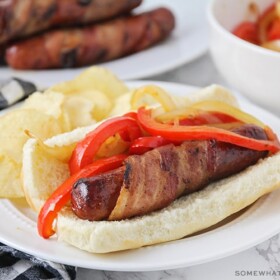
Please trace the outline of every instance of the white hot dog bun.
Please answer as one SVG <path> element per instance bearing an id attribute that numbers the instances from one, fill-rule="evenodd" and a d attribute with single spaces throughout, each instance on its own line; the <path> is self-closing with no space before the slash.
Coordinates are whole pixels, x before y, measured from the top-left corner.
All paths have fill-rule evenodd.
<path id="1" fill-rule="evenodd" d="M 77 218 L 69 207 L 65 207 L 59 214 L 56 225 L 56 231 L 58 239 L 86 251 L 97 253 L 103 253 L 130 249 L 173 240 L 179 239 L 214 225 L 234 213 L 250 205 L 263 195 L 280 187 L 280 153 L 259 161 L 258 163 L 237 174 L 209 185 L 203 190 L 178 199 L 164 209 L 139 217 L 121 221 L 109 221 L 91 222 Z M 83 138 L 85 134 L 93 129 L 95 125 L 91 127 L 80 128 L 68 133 L 62 134 L 48 139 L 42 144 L 39 140 L 31 139 L 25 144 L 23 152 L 23 167 L 22 176 L 24 189 L 27 200 L 34 210 L 39 211 L 45 201 L 56 187 L 68 177 L 69 173 L 67 163 L 76 142 Z M 193 100 L 197 102 L 199 98 L 204 99 L 220 99 L 236 106 L 236 100 L 228 93 L 218 93 L 221 88 L 214 90 L 204 90 L 200 97 L 196 94 Z"/>

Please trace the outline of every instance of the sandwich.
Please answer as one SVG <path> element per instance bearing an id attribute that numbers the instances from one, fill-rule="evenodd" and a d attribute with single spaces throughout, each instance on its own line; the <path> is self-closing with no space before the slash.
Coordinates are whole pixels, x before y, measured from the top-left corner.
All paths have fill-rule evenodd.
<path id="1" fill-rule="evenodd" d="M 265 194 L 271 192 L 280 186 L 280 145 L 276 134 L 264 123 L 239 109 L 235 97 L 221 87 L 213 86 L 185 98 L 174 98 L 157 86 L 146 86 L 132 91 L 130 101 L 133 110 L 110 118 L 88 127 L 79 128 L 43 141 L 35 137 L 27 141 L 23 150 L 23 186 L 26 198 L 32 208 L 38 212 L 38 233 L 44 238 L 48 238 L 55 234 L 59 240 L 93 253 L 104 253 L 132 249 L 164 242 L 180 239 L 216 224 L 231 215 L 250 205 Z M 157 105 L 147 105 L 148 96 L 156 99 Z"/>

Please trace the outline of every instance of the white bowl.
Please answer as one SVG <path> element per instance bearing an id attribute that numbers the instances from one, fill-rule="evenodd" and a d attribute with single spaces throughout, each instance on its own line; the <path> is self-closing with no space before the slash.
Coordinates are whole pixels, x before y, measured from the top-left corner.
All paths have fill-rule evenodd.
<path id="1" fill-rule="evenodd" d="M 231 32 L 239 23 L 255 16 L 250 9 L 250 4 L 255 3 L 262 12 L 274 2 L 273 0 L 212 0 L 208 8 L 207 15 L 210 27 L 210 51 L 217 68 L 223 76 L 232 87 L 245 95 L 254 102 L 271 110 L 276 114 L 280 114 L 280 53 L 263 48 L 247 42 L 233 35 Z"/>

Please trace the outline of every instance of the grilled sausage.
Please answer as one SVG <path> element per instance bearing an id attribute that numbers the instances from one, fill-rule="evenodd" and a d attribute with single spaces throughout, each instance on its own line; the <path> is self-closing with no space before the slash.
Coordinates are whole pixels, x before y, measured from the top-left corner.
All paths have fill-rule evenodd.
<path id="1" fill-rule="evenodd" d="M 73 193 L 73 198 L 74 208 L 79 217 L 86 219 L 90 217 L 95 217 L 92 219 L 97 220 L 108 218 L 116 204 L 124 178 L 125 167 L 122 167 L 115 170 L 108 172 L 102 175 L 91 177 L 86 179 L 82 179 L 75 185 Z"/>
<path id="2" fill-rule="evenodd" d="M 38 69 L 70 67 L 77 67 L 110 60 L 140 51 L 166 38 L 170 33 L 174 27 L 174 16 L 168 9 L 160 8 L 155 10 L 135 16 L 130 16 L 100 24 L 93 25 L 88 27 L 60 30 L 49 32 L 15 44 L 9 47 L 6 51 L 6 61 L 12 67 L 18 69 Z"/>
<path id="3" fill-rule="evenodd" d="M 91 178 L 81 179 L 73 186 L 72 195 L 72 208 L 78 217 L 89 220 L 101 220 L 105 219 L 114 220 L 119 220 L 146 214 L 159 209 L 166 207 L 178 197 L 197 191 L 203 188 L 211 182 L 221 179 L 239 172 L 251 165 L 255 163 L 261 158 L 267 155 L 267 152 L 256 151 L 221 142 L 214 140 L 202 140 L 200 141 L 186 141 L 179 146 L 169 145 L 160 147 L 141 155 L 134 155 L 127 158 L 123 167 Z M 253 126 L 245 125 L 233 131 L 240 134 L 251 138 L 260 139 L 268 139 L 263 129 Z"/>
<path id="4" fill-rule="evenodd" d="M 129 12 L 136 7 L 141 4 L 142 0 L 60 0 L 5 0 L 0 2 L 0 44 L 2 44 L 12 40 L 24 37 L 49 29 L 55 26 L 76 25 L 89 23 L 107 19 Z"/>

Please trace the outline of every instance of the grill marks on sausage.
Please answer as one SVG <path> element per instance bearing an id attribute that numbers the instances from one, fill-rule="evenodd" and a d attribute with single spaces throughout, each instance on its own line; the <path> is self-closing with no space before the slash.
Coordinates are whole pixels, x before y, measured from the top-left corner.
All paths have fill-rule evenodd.
<path id="1" fill-rule="evenodd" d="M 77 50 L 75 49 L 71 49 L 67 51 L 62 53 L 61 58 L 61 63 L 62 67 L 66 68 L 73 67 L 76 65 L 77 57 Z"/>
<path id="2" fill-rule="evenodd" d="M 129 176 L 132 170 L 132 168 L 131 164 L 127 162 L 126 165 L 125 171 L 124 174 L 124 184 L 126 187 L 130 185 L 130 176 Z"/>
<path id="3" fill-rule="evenodd" d="M 89 211 L 90 206 L 96 210 L 95 204 L 99 198 L 87 198 L 87 207 L 78 207 L 77 204 L 85 202 L 80 198 L 78 189 L 82 188 L 78 182 L 75 186 L 75 190 L 72 194 L 73 210 L 79 217 L 90 220 L 100 219 L 99 211 L 107 215 L 101 215 L 104 219 L 115 220 L 119 220 L 141 215 L 166 207 L 178 197 L 200 190 L 211 182 L 234 174 L 257 162 L 261 158 L 266 156 L 267 152 L 255 151 L 233 145 L 212 140 L 206 141 L 187 141 L 178 146 L 172 144 L 157 148 L 142 155 L 135 155 L 128 157 L 125 161 L 125 166 L 119 169 L 112 171 L 110 176 L 117 174 L 118 179 L 116 184 L 120 184 L 117 188 L 114 184 L 112 189 L 118 189 L 118 198 L 114 197 L 115 207 L 109 209 L 113 211 L 107 211 L 103 209 L 97 211 Z M 100 197 L 94 184 L 91 186 L 94 181 L 98 186 L 101 183 L 96 181 L 101 180 L 104 193 L 109 192 L 111 187 L 105 173 L 92 180 L 83 181 L 83 183 L 87 182 L 88 193 L 92 195 Z M 260 128 L 249 125 L 246 125 L 234 131 L 240 134 L 252 136 L 257 139 L 267 139 L 265 132 Z M 99 202 L 100 205 L 105 206 L 106 202 Z"/>
<path id="4" fill-rule="evenodd" d="M 174 27 L 174 16 L 170 11 L 164 8 L 160 8 L 152 11 L 135 16 L 130 16 L 102 23 L 81 28 L 71 28 L 47 32 L 43 35 L 36 36 L 33 38 L 21 41 L 10 46 L 6 51 L 6 60 L 11 67 L 18 69 L 39 69 L 69 67 L 77 67 L 110 60 L 140 51 L 165 39 Z M 162 32 L 162 25 L 167 25 L 169 28 Z M 71 55 L 69 59 L 69 52 L 71 49 Z"/>
<path id="5" fill-rule="evenodd" d="M 184 162 L 179 169 L 179 174 L 181 180 L 177 195 L 180 196 L 183 194 L 187 194 L 197 190 L 203 185 L 207 184 L 209 181 L 208 179 L 211 173 L 211 170 L 209 170 L 208 159 L 208 141 L 189 141 L 191 142 L 186 142 L 181 146 L 182 150 L 181 151 L 183 159 L 180 161 Z"/>
<path id="6" fill-rule="evenodd" d="M 42 0 L 13 0 L 1 5 L 0 8 L 0 16 L 1 20 L 0 27 L 0 44 L 13 40 L 26 37 L 55 27 L 79 25 L 86 24 L 119 16 L 125 14 L 141 4 L 142 0 L 93 0 L 95 1 L 87 0 Z"/>
<path id="7" fill-rule="evenodd" d="M 82 6 L 87 6 L 88 5 L 93 1 L 91 0 L 77 0 L 77 3 Z"/>
<path id="8" fill-rule="evenodd" d="M 42 20 L 43 20 L 47 21 L 53 17 L 57 10 L 57 8 L 56 3 L 53 3 L 48 6 L 46 8 L 43 12 L 42 15 Z M 36 12 L 35 14 L 37 14 Z"/>

